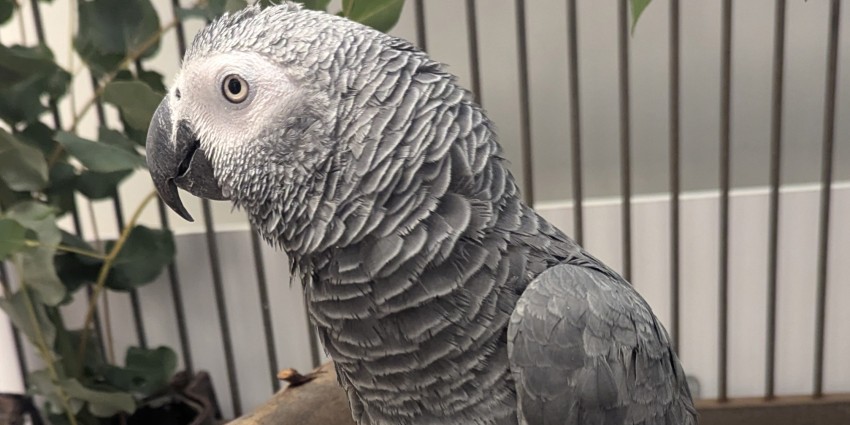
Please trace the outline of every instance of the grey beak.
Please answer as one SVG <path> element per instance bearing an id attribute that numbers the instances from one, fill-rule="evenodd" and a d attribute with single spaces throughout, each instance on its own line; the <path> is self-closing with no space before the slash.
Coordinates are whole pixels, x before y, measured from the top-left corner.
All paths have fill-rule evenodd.
<path id="1" fill-rule="evenodd" d="M 176 134 L 172 134 L 173 125 L 171 110 L 166 97 L 154 113 L 148 132 L 146 141 L 147 163 L 154 184 L 161 198 L 169 207 L 186 220 L 193 221 L 192 217 L 186 209 L 181 200 L 177 188 L 179 187 L 199 197 L 216 200 L 226 199 L 215 179 L 212 165 L 200 145 L 200 141 L 190 123 L 185 120 L 178 120 Z"/>

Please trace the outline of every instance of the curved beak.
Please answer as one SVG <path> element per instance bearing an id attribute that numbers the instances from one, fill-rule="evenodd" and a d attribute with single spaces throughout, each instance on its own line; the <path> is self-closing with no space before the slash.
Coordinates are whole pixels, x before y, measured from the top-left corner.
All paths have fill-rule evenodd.
<path id="1" fill-rule="evenodd" d="M 160 104 L 153 116 L 146 139 L 147 164 L 156 189 L 164 202 L 174 211 L 189 222 L 194 220 L 181 201 L 177 188 L 179 187 L 199 197 L 216 200 L 226 199 L 214 177 L 212 165 L 200 145 L 200 141 L 190 123 L 185 120 L 179 120 L 175 128 L 167 96 Z"/>

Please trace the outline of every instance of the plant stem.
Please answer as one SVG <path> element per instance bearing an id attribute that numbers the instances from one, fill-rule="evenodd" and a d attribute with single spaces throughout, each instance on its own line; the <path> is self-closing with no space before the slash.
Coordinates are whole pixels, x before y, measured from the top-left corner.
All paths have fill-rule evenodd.
<path id="1" fill-rule="evenodd" d="M 99 86 L 94 96 L 87 100 L 87 101 L 74 116 L 70 127 L 68 131 L 72 133 L 76 131 L 78 125 L 81 119 L 85 114 L 97 101 L 102 94 L 107 84 L 114 80 L 118 73 L 125 68 L 138 59 L 150 48 L 168 31 L 177 25 L 178 20 L 175 20 L 162 27 L 154 34 L 146 40 L 136 49 L 128 54 L 111 73 L 105 75 L 99 83 Z"/>
<path id="2" fill-rule="evenodd" d="M 115 362 L 114 349 L 114 341 L 112 336 L 111 317 L 111 313 L 108 300 L 109 300 L 108 296 L 104 296 L 103 305 L 103 313 L 101 316 L 104 322 L 103 324 L 105 335 L 106 358 L 109 363 L 114 364 Z M 101 251 L 105 250 L 98 229 L 96 215 L 94 211 L 92 200 L 88 200 L 87 203 L 89 215 L 92 227 L 92 231 L 97 249 Z"/>
<path id="3" fill-rule="evenodd" d="M 17 12 L 19 21 L 19 26 L 21 41 L 21 45 L 27 45 L 27 40 L 24 21 L 24 18 L 21 4 L 17 0 L 13 0 L 15 8 Z"/>
<path id="4" fill-rule="evenodd" d="M 157 195 L 157 191 L 153 191 L 147 195 L 135 210 L 130 220 L 124 228 L 119 238 L 113 247 L 107 255 L 98 275 L 94 290 L 89 300 L 88 306 L 82 330 L 79 359 L 83 359 L 85 354 L 87 338 L 94 314 L 97 308 L 97 300 L 104 288 L 110 270 L 116 258 L 129 236 L 130 232 L 135 225 L 144 209 Z"/>
<path id="5" fill-rule="evenodd" d="M 54 246 L 41 244 L 38 240 L 26 240 L 25 243 L 26 246 L 35 248 L 39 247 L 43 247 L 76 254 L 88 257 L 102 260 L 107 258 L 105 255 L 95 252 L 64 245 L 56 245 Z"/>
<path id="6" fill-rule="evenodd" d="M 30 295 L 28 285 L 24 279 L 20 279 L 22 289 L 26 302 L 27 311 L 36 334 L 37 345 L 40 355 L 45 362 L 52 382 L 56 388 L 58 394 L 69 422 L 72 425 L 78 425 L 71 408 L 69 398 L 60 383 L 58 374 L 55 368 L 55 361 L 45 339 L 43 331 L 37 317 L 33 301 Z M 18 271 L 18 275 L 22 277 L 21 266 L 17 260 L 15 264 Z"/>
<path id="7" fill-rule="evenodd" d="M 351 13 L 353 9 L 355 0 L 350 0 L 347 8 L 344 9 L 347 9 L 343 11 L 343 16 L 346 17 L 350 17 Z"/>
<path id="8" fill-rule="evenodd" d="M 107 84 L 114 80 L 118 73 L 130 64 L 138 59 L 150 48 L 161 39 L 164 34 L 175 27 L 180 22 L 177 18 L 162 27 L 155 33 L 127 55 L 112 72 L 106 74 L 100 82 L 94 95 L 86 101 L 80 109 L 75 111 L 70 127 L 67 131 L 71 133 L 75 133 L 79 125 L 81 120 L 102 95 Z M 51 153 L 48 160 L 48 167 L 52 167 L 58 160 L 65 148 L 58 143 Z"/>

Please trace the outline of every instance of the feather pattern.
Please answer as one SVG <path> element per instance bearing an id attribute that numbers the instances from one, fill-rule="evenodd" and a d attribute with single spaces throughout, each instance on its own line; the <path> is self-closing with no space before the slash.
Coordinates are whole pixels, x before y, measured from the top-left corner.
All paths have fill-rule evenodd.
<path id="1" fill-rule="evenodd" d="M 631 425 L 694 424 L 695 415 L 684 375 L 665 332 L 644 300 L 621 278 L 523 203 L 516 184 L 503 159 L 492 123 L 450 73 L 408 43 L 341 18 L 310 11 L 287 3 L 260 11 L 258 6 L 224 17 L 199 33 L 185 61 L 224 52 L 253 50 L 271 59 L 295 88 L 294 116 L 268 128 L 258 140 L 217 157 L 216 177 L 268 242 L 283 248 L 302 277 L 309 312 L 351 403 L 358 424 L 582 424 Z"/>

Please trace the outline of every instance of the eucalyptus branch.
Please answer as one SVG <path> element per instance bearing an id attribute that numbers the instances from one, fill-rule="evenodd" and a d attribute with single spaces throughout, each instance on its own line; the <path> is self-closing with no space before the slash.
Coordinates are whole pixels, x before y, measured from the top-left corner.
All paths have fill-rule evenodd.
<path id="1" fill-rule="evenodd" d="M 99 82 L 98 87 L 93 96 L 86 101 L 79 110 L 75 110 L 71 124 L 67 131 L 71 133 L 75 133 L 82 119 L 85 115 L 96 103 L 102 94 L 106 85 L 113 81 L 121 70 L 127 68 L 129 64 L 137 60 L 150 48 L 161 39 L 163 35 L 175 27 L 180 22 L 178 18 L 162 27 L 155 33 L 127 55 L 112 72 L 105 75 Z M 48 160 L 48 166 L 51 167 L 57 162 L 64 149 L 63 145 L 57 144 L 51 153 Z"/>
<path id="2" fill-rule="evenodd" d="M 50 378 L 58 393 L 63 409 L 68 420 L 71 425 L 77 425 L 76 419 L 70 405 L 70 399 L 61 385 L 58 374 L 54 366 L 55 360 L 47 343 L 40 323 L 37 317 L 34 304 L 29 292 L 28 284 L 25 279 L 21 278 L 20 281 L 23 293 L 25 298 L 27 311 L 35 332 L 37 347 L 40 355 L 46 364 Z M 17 260 L 15 264 L 18 271 L 18 275 L 22 277 L 22 268 Z"/>
<path id="3" fill-rule="evenodd" d="M 98 88 L 93 96 L 87 100 L 85 104 L 74 115 L 68 131 L 72 133 L 76 131 L 80 121 L 84 116 L 98 100 L 103 93 L 105 86 L 114 80 L 118 73 L 140 58 L 145 52 L 161 39 L 164 34 L 175 27 L 180 21 L 176 19 L 162 27 L 155 33 L 125 57 L 113 71 L 103 77 L 99 83 Z"/>
<path id="4" fill-rule="evenodd" d="M 50 248 L 60 251 L 72 253 L 92 258 L 104 260 L 106 257 L 105 255 L 92 251 L 81 249 L 75 247 L 64 245 L 47 245 L 43 244 L 36 240 L 27 240 L 23 243 L 28 247 L 35 248 L 41 247 Z"/>
<path id="5" fill-rule="evenodd" d="M 104 263 L 100 269 L 94 290 L 89 299 L 88 306 L 82 330 L 81 341 L 78 359 L 82 360 L 84 358 L 88 336 L 94 314 L 97 308 L 97 301 L 104 288 L 110 270 L 114 262 L 128 238 L 131 230 L 135 225 L 144 209 L 157 195 L 157 191 L 153 191 L 147 195 L 135 210 L 130 220 L 124 228 L 119 238 L 106 257 Z"/>

